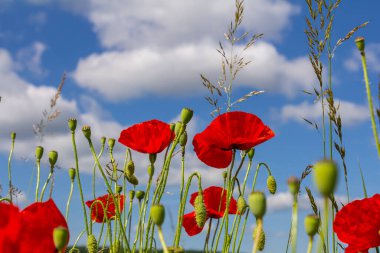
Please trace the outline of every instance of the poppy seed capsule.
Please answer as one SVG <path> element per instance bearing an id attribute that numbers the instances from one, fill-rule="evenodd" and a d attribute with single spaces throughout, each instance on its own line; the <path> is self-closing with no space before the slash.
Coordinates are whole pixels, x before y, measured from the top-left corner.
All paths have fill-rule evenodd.
<path id="1" fill-rule="evenodd" d="M 115 139 L 113 138 L 109 138 L 108 141 L 108 145 L 111 151 L 113 150 L 115 143 Z"/>
<path id="2" fill-rule="evenodd" d="M 305 230 L 307 235 L 313 237 L 318 231 L 320 223 L 320 218 L 316 215 L 308 215 L 305 217 L 304 224 Z"/>
<path id="3" fill-rule="evenodd" d="M 66 246 L 68 242 L 69 238 L 69 233 L 67 229 L 67 228 L 60 226 L 53 229 L 53 240 L 55 247 L 58 251 L 59 252 L 63 250 Z"/>
<path id="4" fill-rule="evenodd" d="M 77 120 L 74 118 L 70 118 L 68 121 L 68 125 L 69 129 L 73 132 L 76 130 L 77 124 Z"/>
<path id="5" fill-rule="evenodd" d="M 365 47 L 365 41 L 364 37 L 357 37 L 355 40 L 356 47 L 358 48 L 361 53 L 364 53 Z"/>
<path id="6" fill-rule="evenodd" d="M 106 137 L 102 136 L 100 140 L 102 146 L 105 145 L 106 139 Z"/>
<path id="7" fill-rule="evenodd" d="M 265 247 L 265 242 L 266 238 L 265 237 L 265 233 L 263 229 L 261 229 L 258 239 L 258 248 L 256 248 L 260 251 L 263 251 Z M 253 237 L 254 241 L 256 239 L 257 231 L 257 227 L 256 227 L 253 232 Z"/>
<path id="8" fill-rule="evenodd" d="M 269 191 L 271 194 L 275 194 L 277 189 L 277 186 L 275 178 L 271 175 L 267 178 L 267 187 Z"/>
<path id="9" fill-rule="evenodd" d="M 237 209 L 239 214 L 242 215 L 244 213 L 247 206 L 246 202 L 243 196 L 239 196 L 237 203 Z"/>
<path id="10" fill-rule="evenodd" d="M 327 160 L 323 160 L 318 162 L 314 165 L 313 170 L 314 182 L 320 194 L 326 197 L 333 193 L 337 182 L 337 177 L 338 171 L 337 166 L 333 161 Z"/>
<path id="11" fill-rule="evenodd" d="M 54 166 L 56 163 L 58 158 L 58 154 L 57 151 L 53 150 L 51 152 L 50 150 L 48 157 L 49 155 L 49 162 L 51 166 L 51 167 L 55 167 Z"/>
<path id="12" fill-rule="evenodd" d="M 126 177 L 128 182 L 135 186 L 139 184 L 139 182 L 138 178 L 134 175 L 127 175 Z"/>
<path id="13" fill-rule="evenodd" d="M 256 149 L 252 148 L 248 151 L 248 156 L 250 160 L 252 160 L 255 154 L 255 150 Z"/>
<path id="14" fill-rule="evenodd" d="M 44 149 L 42 146 L 37 146 L 36 149 L 35 153 L 37 161 L 38 160 L 39 160 L 41 159 L 43 155 Z"/>
<path id="15" fill-rule="evenodd" d="M 117 185 L 116 187 L 116 191 L 119 195 L 122 191 L 123 187 L 119 185 Z"/>
<path id="16" fill-rule="evenodd" d="M 265 196 L 263 192 L 252 192 L 249 196 L 249 206 L 251 211 L 257 219 L 260 219 L 265 215 L 266 211 L 266 200 Z"/>
<path id="17" fill-rule="evenodd" d="M 298 194 L 300 186 L 300 182 L 299 179 L 293 176 L 289 178 L 287 182 L 288 184 L 289 192 L 294 195 Z"/>
<path id="18" fill-rule="evenodd" d="M 155 169 L 153 164 L 151 165 L 149 165 L 148 168 L 148 174 L 150 178 L 153 177 Z"/>
<path id="19" fill-rule="evenodd" d="M 149 160 L 151 164 L 154 164 L 156 160 L 157 156 L 157 154 L 149 154 Z"/>
<path id="20" fill-rule="evenodd" d="M 74 168 L 70 168 L 68 174 L 69 172 L 69 175 L 71 182 L 74 182 L 76 175 L 76 170 Z"/>
<path id="21" fill-rule="evenodd" d="M 129 197 L 131 202 L 134 198 L 135 196 L 135 191 L 134 190 L 130 190 L 129 193 Z"/>
<path id="22" fill-rule="evenodd" d="M 193 110 L 192 110 L 188 108 L 183 108 L 181 112 L 181 120 L 185 125 L 189 123 L 193 116 Z"/>
<path id="23" fill-rule="evenodd" d="M 150 215 L 155 225 L 160 226 L 163 224 L 165 217 L 165 209 L 163 205 L 157 204 L 155 205 L 153 205 L 150 210 Z"/>
<path id="24" fill-rule="evenodd" d="M 87 125 L 86 125 L 82 127 L 82 131 L 86 139 L 90 142 L 91 140 L 91 127 Z"/>
<path id="25" fill-rule="evenodd" d="M 183 122 L 177 121 L 175 125 L 175 130 L 174 130 L 176 138 L 177 137 L 181 137 L 179 136 L 180 132 L 180 131 L 182 127 L 182 123 Z"/>
<path id="26" fill-rule="evenodd" d="M 195 215 L 195 219 L 198 227 L 202 228 L 204 225 L 207 219 L 207 212 L 203 199 L 203 195 L 202 193 L 198 193 L 198 194 L 194 201 Z"/>
<path id="27" fill-rule="evenodd" d="M 138 190 L 137 192 L 136 190 L 136 198 L 140 201 L 144 198 L 145 194 L 145 192 L 143 191 Z"/>
<path id="28" fill-rule="evenodd" d="M 11 136 L 12 141 L 14 141 L 16 138 L 16 134 L 17 133 L 13 132 L 12 131 Z"/>
<path id="29" fill-rule="evenodd" d="M 131 159 L 130 162 L 129 160 L 127 164 L 126 171 L 127 175 L 133 175 L 135 171 L 135 166 L 133 161 Z"/>
<path id="30" fill-rule="evenodd" d="M 92 234 L 88 236 L 87 241 L 87 249 L 88 253 L 96 253 L 98 249 L 97 248 L 97 241 L 94 235 Z"/>
<path id="31" fill-rule="evenodd" d="M 170 128 L 170 129 L 172 132 L 175 131 L 175 123 L 171 123 L 169 124 Z"/>
<path id="32" fill-rule="evenodd" d="M 180 135 L 179 143 L 181 147 L 185 147 L 187 143 L 187 133 L 185 130 L 181 136 Z"/>

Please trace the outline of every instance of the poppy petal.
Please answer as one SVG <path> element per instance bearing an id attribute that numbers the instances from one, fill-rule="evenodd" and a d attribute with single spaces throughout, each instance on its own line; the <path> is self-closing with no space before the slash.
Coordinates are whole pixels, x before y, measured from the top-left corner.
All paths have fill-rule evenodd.
<path id="1" fill-rule="evenodd" d="M 97 198 L 94 200 L 86 201 L 86 204 L 90 209 L 92 205 L 91 215 L 91 219 L 97 223 L 101 223 L 106 221 L 106 217 L 109 219 L 113 218 L 116 215 L 115 204 L 111 195 L 107 194 Z M 121 213 L 124 207 L 124 195 L 118 195 L 114 197 L 117 198 L 119 202 L 119 210 Z M 96 203 L 93 205 L 94 201 Z M 106 212 L 106 216 L 105 218 L 105 214 Z M 101 203 L 98 202 L 100 201 Z"/>
<path id="2" fill-rule="evenodd" d="M 19 252 L 19 241 L 21 229 L 22 228 L 21 217 L 19 214 L 19 210 L 17 207 L 7 203 L 0 203 L 0 218 L 1 216 L 0 223 L 0 252 Z"/>
<path id="3" fill-rule="evenodd" d="M 182 225 L 189 236 L 193 236 L 200 233 L 203 229 L 203 227 L 198 227 L 195 217 L 195 212 L 190 212 L 192 213 L 185 214 L 183 218 L 183 222 Z"/>

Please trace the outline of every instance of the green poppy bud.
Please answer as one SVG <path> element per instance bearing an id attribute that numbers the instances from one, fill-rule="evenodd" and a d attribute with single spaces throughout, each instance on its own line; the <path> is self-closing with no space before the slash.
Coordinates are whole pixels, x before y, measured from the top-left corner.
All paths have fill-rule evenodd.
<path id="1" fill-rule="evenodd" d="M 135 196 L 135 191 L 134 190 L 130 190 L 129 193 L 129 197 L 131 202 L 134 198 Z"/>
<path id="2" fill-rule="evenodd" d="M 181 136 L 179 136 L 180 132 L 181 128 L 182 128 L 182 122 L 178 121 L 175 125 L 175 130 L 174 131 L 177 138 Z"/>
<path id="3" fill-rule="evenodd" d="M 153 164 L 152 164 L 148 166 L 148 174 L 150 178 L 153 177 L 155 169 Z"/>
<path id="4" fill-rule="evenodd" d="M 67 228 L 60 226 L 53 229 L 53 241 L 56 249 L 60 252 L 65 248 L 69 241 L 69 233 Z"/>
<path id="5" fill-rule="evenodd" d="M 237 209 L 240 215 L 244 214 L 245 212 L 245 208 L 246 210 L 247 205 L 246 201 L 243 196 L 239 196 L 237 203 Z"/>
<path id="6" fill-rule="evenodd" d="M 165 217 L 165 210 L 164 206 L 159 204 L 154 204 L 156 205 L 151 206 L 150 213 L 150 217 L 151 217 L 154 224 L 158 226 L 160 226 L 163 224 Z"/>
<path id="7" fill-rule="evenodd" d="M 119 185 L 117 185 L 116 188 L 116 193 L 119 194 L 122 192 L 123 187 Z"/>
<path id="8" fill-rule="evenodd" d="M 181 112 L 181 120 L 185 125 L 189 123 L 193 116 L 193 111 L 191 109 L 187 108 L 183 108 Z"/>
<path id="9" fill-rule="evenodd" d="M 319 228 L 320 222 L 320 218 L 316 215 L 307 215 L 305 218 L 304 223 L 306 234 L 312 237 L 317 233 Z"/>
<path id="10" fill-rule="evenodd" d="M 74 182 L 76 175 L 76 170 L 74 168 L 70 168 L 69 171 L 68 171 L 71 182 Z"/>
<path id="11" fill-rule="evenodd" d="M 180 247 L 178 247 L 174 249 L 174 253 L 185 253 L 184 249 Z"/>
<path id="12" fill-rule="evenodd" d="M 77 124 L 77 120 L 74 118 L 70 118 L 68 121 L 68 125 L 69 129 L 73 132 L 76 130 Z"/>
<path id="13" fill-rule="evenodd" d="M 92 234 L 88 236 L 87 241 L 87 249 L 88 253 L 97 253 L 98 250 L 97 245 L 97 241 L 94 235 Z"/>
<path id="14" fill-rule="evenodd" d="M 149 154 L 149 160 L 151 164 L 154 164 L 156 160 L 157 156 L 157 154 Z"/>
<path id="15" fill-rule="evenodd" d="M 257 219 L 260 219 L 265 215 L 266 211 L 266 198 L 263 192 L 262 192 L 256 191 L 258 192 L 252 192 L 249 196 L 249 206 L 251 211 Z"/>
<path id="16" fill-rule="evenodd" d="M 106 137 L 102 136 L 100 140 L 102 146 L 105 145 L 106 139 Z"/>
<path id="17" fill-rule="evenodd" d="M 136 198 L 140 201 L 144 198 L 145 194 L 145 192 L 140 190 L 136 191 Z"/>
<path id="18" fill-rule="evenodd" d="M 256 149 L 252 148 L 248 151 L 248 156 L 250 160 L 252 160 L 255 154 L 255 150 Z"/>
<path id="19" fill-rule="evenodd" d="M 58 154 L 57 151 L 53 150 L 51 152 L 50 150 L 48 157 L 49 155 L 49 162 L 51 166 L 51 167 L 55 167 L 54 166 L 56 163 L 58 158 Z"/>
<path id="20" fill-rule="evenodd" d="M 181 136 L 180 135 L 179 143 L 181 147 L 185 147 L 187 143 L 187 133 L 185 130 Z"/>
<path id="21" fill-rule="evenodd" d="M 128 182 L 135 186 L 139 184 L 139 182 L 138 178 L 134 175 L 127 175 L 126 177 Z"/>
<path id="22" fill-rule="evenodd" d="M 194 203 L 195 215 L 196 222 L 198 227 L 203 227 L 207 219 L 207 212 L 206 207 L 203 200 L 203 193 L 198 193 L 198 195 L 195 199 Z"/>
<path id="23" fill-rule="evenodd" d="M 226 179 L 228 175 L 227 171 L 223 171 L 222 175 L 223 179 Z"/>
<path id="24" fill-rule="evenodd" d="M 293 176 L 289 178 L 287 182 L 288 184 L 289 192 L 294 195 L 298 194 L 300 186 L 300 182 L 299 179 Z"/>
<path id="25" fill-rule="evenodd" d="M 129 175 L 133 175 L 135 171 L 135 166 L 133 161 L 131 160 L 129 161 L 128 161 L 126 169 L 126 174 Z"/>
<path id="26" fill-rule="evenodd" d="M 36 149 L 35 153 L 37 161 L 38 160 L 39 160 L 41 159 L 43 155 L 44 149 L 42 146 L 37 146 Z"/>
<path id="27" fill-rule="evenodd" d="M 113 138 L 109 138 L 108 141 L 108 145 L 111 151 L 113 150 L 115 143 L 115 139 Z"/>
<path id="28" fill-rule="evenodd" d="M 333 161 L 327 160 L 323 160 L 318 162 L 314 165 L 313 170 L 314 182 L 320 194 L 326 197 L 333 193 L 337 182 L 337 177 L 338 171 L 337 166 Z"/>
<path id="29" fill-rule="evenodd" d="M 11 134 L 11 139 L 13 142 L 16 138 L 16 134 L 17 133 L 13 132 Z"/>
<path id="30" fill-rule="evenodd" d="M 260 232 L 258 239 L 258 248 L 256 248 L 260 251 L 263 251 L 265 247 L 265 233 L 263 229 L 261 229 Z M 254 240 L 256 239 L 257 231 L 257 226 L 254 230 L 253 234 L 253 238 Z"/>
<path id="31" fill-rule="evenodd" d="M 355 39 L 355 43 L 357 47 L 361 53 L 364 53 L 365 47 L 365 38 L 363 37 L 358 37 Z"/>
<path id="32" fill-rule="evenodd" d="M 86 139 L 90 142 L 91 140 L 91 127 L 86 125 L 82 127 L 82 131 Z"/>
<path id="33" fill-rule="evenodd" d="M 267 187 L 269 191 L 271 194 L 275 194 L 277 189 L 277 186 L 275 178 L 271 175 L 267 178 Z"/>

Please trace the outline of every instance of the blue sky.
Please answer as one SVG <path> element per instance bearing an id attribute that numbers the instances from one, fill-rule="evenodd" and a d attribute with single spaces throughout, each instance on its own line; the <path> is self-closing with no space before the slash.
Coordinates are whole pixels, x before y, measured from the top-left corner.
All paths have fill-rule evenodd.
<path id="1" fill-rule="evenodd" d="M 30 0 L 26 1 L 0 0 L 0 94 L 2 98 L 0 105 L 0 141 L 1 183 L 5 189 L 7 175 L 5 170 L 10 144 L 10 131 L 17 131 L 14 167 L 15 184 L 24 192 L 23 205 L 33 201 L 33 190 L 30 179 L 34 170 L 33 159 L 35 145 L 41 144 L 34 135 L 32 126 L 41 119 L 43 110 L 47 108 L 64 71 L 68 74 L 57 108 L 62 112 L 58 119 L 48 124 L 42 144 L 46 150 L 57 149 L 60 155 L 59 164 L 63 169 L 57 172 L 55 198 L 63 211 L 69 186 L 66 169 L 73 166 L 71 144 L 66 122 L 69 117 L 77 117 L 80 125 L 88 124 L 92 126 L 94 138 L 104 136 L 117 138 L 121 130 L 132 124 L 154 118 L 169 122 L 177 120 L 182 106 L 194 109 L 194 118 L 189 127 L 190 137 L 202 130 L 212 120 L 209 114 L 212 109 L 203 98 L 208 94 L 201 84 L 199 74 L 204 73 L 213 81 L 219 76 L 220 58 L 216 51 L 234 11 L 232 1 L 121 1 Z M 266 220 L 268 239 L 266 252 L 276 252 L 285 248 L 290 216 L 290 198 L 287 194 L 286 179 L 291 175 L 299 176 L 306 166 L 322 158 L 321 135 L 306 124 L 302 117 L 319 122 L 321 117 L 320 105 L 313 105 L 313 97 L 301 92 L 318 86 L 308 60 L 304 18 L 308 14 L 305 2 L 292 0 L 247 0 L 242 30 L 263 33 L 264 37 L 246 53 L 252 63 L 243 70 L 232 92 L 235 99 L 253 90 L 265 90 L 264 94 L 256 96 L 241 104 L 238 109 L 256 114 L 275 131 L 276 137 L 257 148 L 255 162 L 267 161 L 278 182 L 279 194 L 271 198 L 271 207 Z M 344 128 L 343 136 L 346 149 L 351 196 L 358 198 L 363 196 L 358 173 L 358 162 L 362 167 L 370 196 L 377 192 L 378 160 L 371 130 L 359 55 L 352 39 L 338 48 L 333 59 L 333 83 L 335 98 L 340 101 Z M 343 1 L 336 13 L 332 41 L 336 41 L 357 25 L 370 21 L 369 25 L 356 34 L 366 37 L 369 71 L 375 104 L 380 71 L 379 2 L 375 0 Z M 188 172 L 198 170 L 203 173 L 205 187 L 220 183 L 220 172 L 206 166 L 197 160 L 189 144 Z M 78 139 L 84 183 L 88 186 L 85 195 L 90 198 L 90 174 L 93 162 L 84 140 L 79 133 Z M 74 219 L 79 219 L 79 200 L 77 195 L 74 199 L 70 226 L 73 239 L 82 229 Z M 168 189 L 173 195 L 167 194 L 167 206 L 175 208 L 178 162 L 173 165 L 173 178 Z M 149 163 L 145 156 L 134 154 L 140 167 L 137 173 L 144 183 L 146 176 L 143 168 Z M 122 159 L 125 149 L 119 144 L 115 150 L 118 158 Z M 344 196 L 344 184 L 341 176 L 337 194 Z M 261 174 L 258 189 L 264 189 L 265 176 Z M 184 244 L 189 247 L 198 238 L 186 238 Z M 245 247 L 249 251 L 251 243 L 248 235 Z M 299 250 L 306 248 L 301 239 Z M 301 219 L 309 211 L 302 210 Z M 45 165 L 43 176 L 49 171 Z"/>

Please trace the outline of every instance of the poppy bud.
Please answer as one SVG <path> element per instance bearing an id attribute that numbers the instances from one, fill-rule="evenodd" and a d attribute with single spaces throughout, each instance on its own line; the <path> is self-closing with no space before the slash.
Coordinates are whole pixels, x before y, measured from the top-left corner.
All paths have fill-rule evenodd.
<path id="1" fill-rule="evenodd" d="M 318 232 L 318 230 L 320 223 L 320 218 L 316 215 L 307 215 L 305 218 L 304 222 L 305 230 L 307 234 L 308 235 L 312 237 Z"/>
<path id="2" fill-rule="evenodd" d="M 364 53 L 365 47 L 365 41 L 364 37 L 358 37 L 355 39 L 355 43 L 357 47 L 361 53 Z"/>
<path id="3" fill-rule="evenodd" d="M 227 171 L 223 171 L 222 175 L 223 179 L 226 179 L 228 175 Z"/>
<path id="4" fill-rule="evenodd" d="M 248 156 L 250 160 L 252 160 L 255 154 L 255 150 L 256 149 L 252 148 L 248 151 Z"/>
<path id="5" fill-rule="evenodd" d="M 91 140 L 91 127 L 86 125 L 82 127 L 82 131 L 86 139 L 90 142 Z"/>
<path id="6" fill-rule="evenodd" d="M 69 129 L 73 132 L 76 130 L 77 124 L 77 120 L 74 118 L 70 118 L 68 121 L 68 125 Z"/>
<path id="7" fill-rule="evenodd" d="M 145 192 L 143 191 L 138 190 L 137 192 L 136 190 L 136 198 L 140 201 L 144 198 L 145 194 Z"/>
<path id="8" fill-rule="evenodd" d="M 49 162 L 51 166 L 51 167 L 55 167 L 54 166 L 56 163 L 58 158 L 58 154 L 57 151 L 53 150 L 51 152 L 50 150 L 48 157 L 49 155 Z"/>
<path id="9" fill-rule="evenodd" d="M 181 136 L 180 135 L 179 144 L 182 146 L 180 147 L 185 147 L 187 142 L 187 133 L 185 130 Z"/>
<path id="10" fill-rule="evenodd" d="M 130 190 L 129 193 L 129 197 L 131 202 L 134 198 L 135 196 L 135 191 L 134 190 Z"/>
<path id="11" fill-rule="evenodd" d="M 88 236 L 87 241 L 87 249 L 88 253 L 97 253 L 97 241 L 94 235 L 92 234 Z"/>
<path id="12" fill-rule="evenodd" d="M 294 195 L 298 194 L 300 186 L 300 182 L 299 179 L 293 176 L 289 178 L 287 182 L 288 183 L 289 191 L 290 193 Z"/>
<path id="13" fill-rule="evenodd" d="M 14 141 L 16 138 L 16 134 L 17 133 L 13 132 L 12 131 L 11 136 L 12 141 Z"/>
<path id="14" fill-rule="evenodd" d="M 68 174 L 69 172 L 69 175 L 71 182 L 74 182 L 76 175 L 76 170 L 74 168 L 70 168 Z"/>
<path id="15" fill-rule="evenodd" d="M 176 122 L 175 126 L 175 130 L 174 130 L 176 138 L 177 137 L 179 137 L 180 131 L 182 126 L 182 122 L 178 121 L 179 122 Z"/>
<path id="16" fill-rule="evenodd" d="M 266 200 L 265 196 L 263 192 L 257 192 L 259 191 L 255 192 L 252 192 L 249 197 L 249 206 L 251 211 L 257 219 L 260 219 L 265 215 L 266 211 Z"/>
<path id="17" fill-rule="evenodd" d="M 157 156 L 157 154 L 149 154 L 149 160 L 151 164 L 154 164 L 156 160 Z"/>
<path id="18" fill-rule="evenodd" d="M 195 212 L 195 216 L 196 222 L 198 227 L 202 228 L 204 225 L 207 219 L 207 212 L 203 199 L 203 193 L 198 193 L 197 197 L 195 199 L 194 204 Z"/>
<path id="19" fill-rule="evenodd" d="M 127 177 L 126 177 L 128 182 L 135 186 L 139 184 L 139 182 L 138 178 L 134 175 L 127 175 Z"/>
<path id="20" fill-rule="evenodd" d="M 337 166 L 333 161 L 327 160 L 323 160 L 316 163 L 313 168 L 314 168 L 313 172 L 314 176 L 314 182 L 320 194 L 326 197 L 333 193 L 334 190 L 336 185 L 337 179 Z"/>
<path id="21" fill-rule="evenodd" d="M 102 136 L 104 137 L 101 137 L 100 141 L 102 146 L 104 145 L 106 141 L 106 137 Z"/>
<path id="22" fill-rule="evenodd" d="M 119 185 L 118 186 L 117 184 L 116 189 L 117 194 L 120 194 L 122 191 L 123 187 Z"/>
<path id="23" fill-rule="evenodd" d="M 244 213 L 247 206 L 246 202 L 243 196 L 239 196 L 237 203 L 237 209 L 239 214 L 242 215 Z"/>
<path id="24" fill-rule="evenodd" d="M 263 251 L 265 247 L 265 233 L 263 229 L 261 229 L 258 239 L 258 248 L 256 248 L 260 251 Z M 257 227 L 256 227 L 253 232 L 253 237 L 254 241 L 256 239 L 257 231 Z"/>
<path id="25" fill-rule="evenodd" d="M 174 249 L 174 253 L 184 253 L 185 252 L 183 248 L 179 247 L 178 247 Z"/>
<path id="26" fill-rule="evenodd" d="M 160 226 L 163 224 L 165 217 L 165 210 L 164 206 L 159 204 L 154 204 L 156 205 L 151 206 L 150 212 L 150 216 L 155 225 Z"/>
<path id="27" fill-rule="evenodd" d="M 267 178 L 267 187 L 269 191 L 271 194 L 275 194 L 277 189 L 277 186 L 275 178 L 271 175 Z"/>
<path id="28" fill-rule="evenodd" d="M 53 241 L 56 249 L 60 252 L 65 248 L 68 243 L 69 239 L 69 233 L 67 228 L 60 226 L 53 229 Z"/>
<path id="29" fill-rule="evenodd" d="M 37 146 L 36 149 L 35 153 L 36 155 L 36 159 L 39 160 L 42 158 L 44 149 L 42 146 Z"/>
<path id="30" fill-rule="evenodd" d="M 153 164 L 152 164 L 148 166 L 148 174 L 150 178 L 153 177 L 154 173 L 154 171 L 155 169 Z"/>
<path id="31" fill-rule="evenodd" d="M 133 161 L 131 160 L 129 161 L 128 161 L 126 169 L 126 174 L 129 175 L 133 175 L 135 171 L 135 166 Z"/>
<path id="32" fill-rule="evenodd" d="M 108 141 L 108 145 L 111 151 L 113 150 L 115 143 L 115 139 L 113 138 L 109 138 Z"/>
<path id="33" fill-rule="evenodd" d="M 188 108 L 183 108 L 181 112 L 181 119 L 182 123 L 186 125 L 187 124 L 189 123 L 193 116 L 193 110 L 192 110 Z"/>

